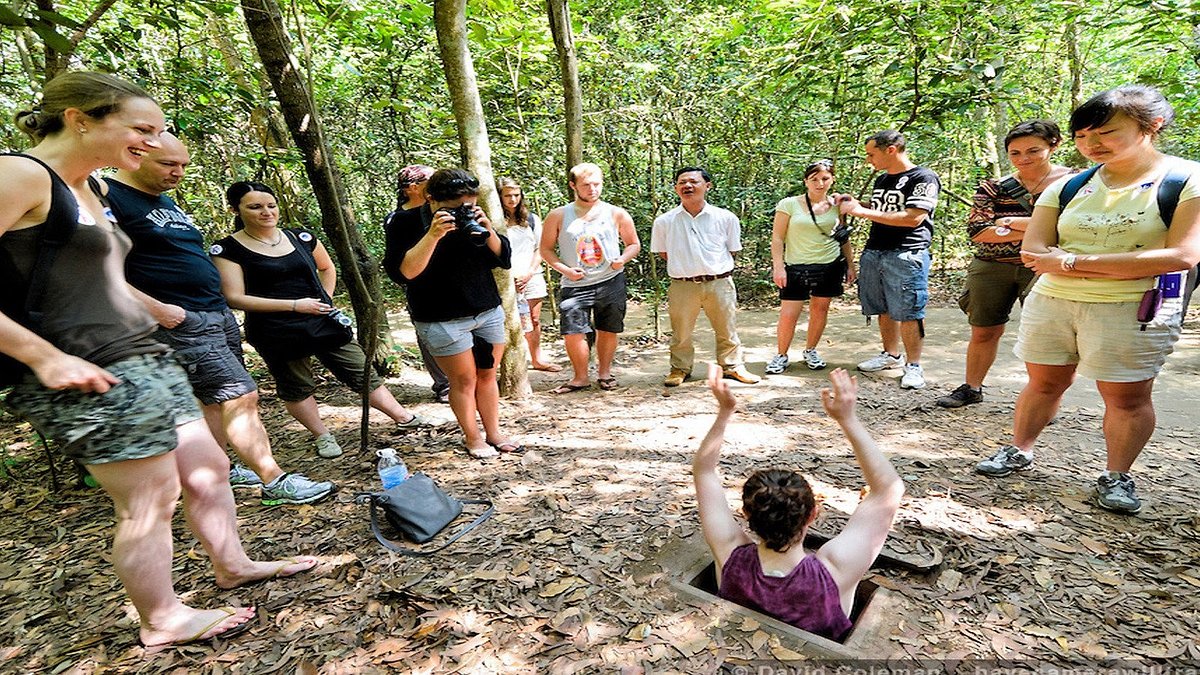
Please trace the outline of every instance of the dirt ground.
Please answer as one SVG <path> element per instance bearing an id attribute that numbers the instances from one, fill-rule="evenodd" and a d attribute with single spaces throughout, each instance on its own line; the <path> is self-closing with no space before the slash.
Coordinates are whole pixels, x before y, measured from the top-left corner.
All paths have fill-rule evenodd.
<path id="1" fill-rule="evenodd" d="M 243 538 L 254 555 L 318 554 L 324 562 L 317 572 L 230 592 L 216 588 L 203 551 L 178 517 L 176 525 L 176 586 L 186 601 L 201 605 L 256 604 L 260 609 L 251 632 L 232 640 L 147 654 L 136 643 L 136 619 L 107 563 L 113 513 L 105 495 L 72 484 L 54 492 L 45 459 L 25 426 L 6 422 L 0 530 L 0 667 L 2 672 L 597 672 L 711 672 L 723 664 L 784 662 L 805 657 L 802 646 L 719 603 L 684 601 L 670 584 L 676 573 L 655 563 L 666 548 L 699 545 L 689 460 L 712 419 L 712 401 L 700 380 L 666 391 L 658 385 L 667 368 L 666 340 L 656 341 L 646 307 L 636 308 L 618 354 L 617 391 L 548 395 L 562 376 L 531 372 L 534 397 L 502 403 L 503 423 L 530 451 L 485 463 L 466 457 L 457 431 L 402 433 L 373 417 L 373 446 L 395 445 L 412 468 L 427 472 L 454 495 L 493 499 L 497 515 L 448 550 L 425 560 L 388 553 L 374 541 L 354 493 L 378 488 L 371 454 L 354 451 L 358 410 L 352 395 L 330 383 L 318 393 L 323 415 L 350 452 L 335 460 L 321 460 L 264 381 L 264 415 L 282 466 L 340 484 L 336 498 L 311 506 L 267 508 L 246 491 L 237 493 Z M 898 552 L 940 550 L 945 562 L 932 575 L 877 568 L 871 579 L 903 600 L 865 658 L 1014 659 L 1063 664 L 1120 659 L 1161 663 L 1200 659 L 1200 515 L 1194 497 L 1200 489 L 1195 419 L 1200 358 L 1194 320 L 1157 384 L 1158 429 L 1135 469 L 1145 508 L 1137 517 L 1114 516 L 1091 505 L 1091 485 L 1103 466 L 1102 407 L 1091 382 L 1079 380 L 1040 442 L 1035 468 L 1014 478 L 991 480 L 972 473 L 973 463 L 1004 442 L 1024 370 L 1010 353 L 1016 325 L 1005 338 L 983 404 L 955 412 L 936 408 L 934 399 L 961 383 L 968 327 L 956 307 L 931 310 L 924 363 L 930 387 L 916 392 L 899 391 L 897 373 L 861 376 L 861 415 L 905 478 L 909 489 L 889 547 Z M 728 435 L 722 467 L 735 506 L 742 480 L 754 468 L 778 464 L 804 470 L 825 498 L 827 528 L 854 507 L 861 481 L 848 446 L 821 411 L 818 393 L 825 375 L 796 367 L 757 386 L 734 385 L 743 405 Z M 848 366 L 878 351 L 878 334 L 849 303 L 835 306 L 821 351 L 831 366 Z M 775 312 L 746 309 L 739 318 L 750 369 L 759 372 L 773 353 Z M 398 396 L 422 413 L 449 418 L 449 408 L 428 401 L 427 377 L 409 366 L 392 384 Z M 697 376 L 712 353 L 711 333 L 701 318 Z M 565 365 L 560 344 L 548 352 Z"/>

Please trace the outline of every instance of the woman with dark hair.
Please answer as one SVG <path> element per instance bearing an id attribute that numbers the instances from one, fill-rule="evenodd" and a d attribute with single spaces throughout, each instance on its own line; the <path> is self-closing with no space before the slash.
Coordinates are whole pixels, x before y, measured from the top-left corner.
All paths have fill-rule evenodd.
<path id="1" fill-rule="evenodd" d="M 209 431 L 184 373 L 162 344 L 151 337 L 157 323 L 133 295 L 122 271 L 131 241 L 113 222 L 102 184 L 90 176 L 104 166 L 136 171 L 146 153 L 158 147 L 164 123 L 162 110 L 144 90 L 108 74 L 69 71 L 46 83 L 40 106 L 16 115 L 16 125 L 36 142 L 32 150 L 0 156 L 0 271 L 5 291 L 0 300 L 0 352 L 29 369 L 4 402 L 81 464 L 113 500 L 116 519 L 111 561 L 140 619 L 139 641 L 148 648 L 229 637 L 248 628 L 256 613 L 253 607 L 200 610 L 182 603 L 172 582 L 172 518 L 182 493 L 187 524 L 210 557 L 218 586 L 228 589 L 263 579 L 293 575 L 313 568 L 318 560 L 308 557 L 279 561 L 253 561 L 245 554 L 238 532 L 236 508 L 228 480 L 230 462 Z"/>
<path id="2" fill-rule="evenodd" d="M 450 404 L 464 435 L 466 451 L 474 458 L 493 458 L 501 452 L 521 452 L 524 447 L 502 435 L 499 420 L 499 395 L 496 370 L 506 346 L 505 317 L 492 269 L 511 267 L 510 240 L 496 233 L 483 210 L 477 206 L 479 181 L 462 169 L 440 169 L 431 176 L 427 186 L 429 202 L 418 209 L 398 213 L 393 227 L 389 229 L 383 268 L 390 278 L 407 287 L 407 300 L 414 327 L 450 380 Z M 477 416 L 485 431 L 480 434 Z"/>
<path id="3" fill-rule="evenodd" d="M 276 389 L 288 412 L 312 434 L 320 457 L 332 458 L 342 455 L 341 447 L 321 419 L 314 393 L 316 386 L 311 360 L 315 356 L 337 379 L 355 391 L 362 391 L 364 371 L 371 380 L 369 404 L 395 421 L 402 430 L 431 426 L 429 421 L 403 407 L 366 363 L 366 356 L 352 336 L 351 319 L 333 306 L 332 297 L 336 282 L 336 270 L 326 248 L 307 230 L 278 227 L 279 210 L 273 190 L 262 183 L 241 181 L 230 186 L 225 196 L 234 216 L 235 232 L 212 245 L 211 253 L 222 279 L 222 291 L 231 307 L 246 311 L 245 338 L 262 357 L 276 384 Z"/>
<path id="4" fill-rule="evenodd" d="M 757 470 L 744 484 L 742 509 L 758 541 L 749 538 L 734 516 L 726 500 L 718 465 L 725 429 L 738 404 L 717 366 L 711 365 L 707 382 L 718 403 L 718 415 L 693 460 L 693 474 L 703 534 L 714 556 L 719 596 L 761 612 L 797 627 L 834 640 L 842 640 L 851 628 L 849 617 L 858 583 L 881 551 L 905 490 L 902 480 L 856 416 L 857 381 L 840 368 L 830 372 L 831 388 L 822 389 L 822 403 L 828 415 L 838 423 L 851 445 L 869 489 L 841 532 L 812 554 L 802 548 L 806 532 L 818 514 L 818 504 L 805 477 L 791 470 Z"/>
<path id="5" fill-rule="evenodd" d="M 1014 353 L 1025 362 L 1029 380 L 1017 400 L 1011 443 L 976 465 L 979 473 L 999 478 L 1031 467 L 1034 443 L 1059 406 L 1077 372 L 1094 380 L 1105 405 L 1103 428 L 1107 458 L 1106 470 L 1096 480 L 1096 502 L 1104 509 L 1129 515 L 1142 507 L 1129 471 L 1155 429 L 1152 384 L 1180 335 L 1186 270 L 1200 262 L 1200 165 L 1163 154 L 1154 145 L 1175 114 L 1161 93 L 1150 87 L 1131 85 L 1105 91 L 1088 100 L 1072 113 L 1070 127 L 1078 152 L 1098 165 L 1075 177 L 1061 179 L 1046 189 L 1037 202 L 1025 234 L 1021 254 L 1026 266 L 1040 276 L 1025 303 Z M 1163 198 L 1173 184 L 1174 200 Z"/>
<path id="6" fill-rule="evenodd" d="M 502 177 L 497 179 L 497 187 L 505 217 L 508 237 L 511 243 L 513 276 L 519 303 L 522 299 L 526 303 L 521 311 L 524 331 L 533 369 L 549 372 L 561 372 L 561 366 L 544 360 L 541 351 L 541 309 L 543 301 L 547 294 L 547 288 L 539 246 L 542 231 L 540 219 L 528 210 L 521 185 L 511 178 Z"/>
<path id="7" fill-rule="evenodd" d="M 820 160 L 807 166 L 804 171 L 805 195 L 783 198 L 776 207 L 771 238 L 772 279 L 780 289 L 781 310 L 776 332 L 778 354 L 767 363 L 765 374 L 781 374 L 789 365 L 788 352 L 794 337 L 796 325 L 807 301 L 811 301 L 805 348 L 802 355 L 808 368 L 818 370 L 827 366 L 816 350 L 825 329 L 831 300 L 844 294 L 843 283 L 853 283 L 855 278 L 852 248 L 848 240 L 839 244 L 832 235 L 842 221 L 829 193 L 834 181 L 832 160 Z"/>
<path id="8" fill-rule="evenodd" d="M 403 167 L 398 175 L 397 186 L 398 201 L 396 210 L 389 214 L 385 219 L 383 227 L 386 239 L 388 231 L 392 228 L 397 213 L 419 208 L 427 202 L 426 184 L 434 172 L 433 168 L 422 165 L 411 165 Z M 418 335 L 417 342 L 423 364 L 432 380 L 431 390 L 439 403 L 449 403 L 449 379 L 437 364 L 424 341 Z"/>
<path id="9" fill-rule="evenodd" d="M 1014 304 L 1019 300 L 1023 303 L 1034 279 L 1034 273 L 1023 265 L 1020 257 L 1021 243 L 1036 201 L 1045 187 L 1072 171 L 1049 161 L 1063 138 L 1056 123 L 1046 120 L 1032 120 L 1015 125 L 1004 138 L 1006 153 L 1016 172 L 1000 179 L 985 179 L 977 189 L 967 221 L 967 231 L 975 247 L 975 255 L 969 266 L 965 289 L 958 302 L 968 316 L 972 334 L 967 348 L 965 382 L 949 394 L 938 399 L 936 404 L 949 409 L 983 402 L 983 381 L 995 359 L 999 343 Z"/>

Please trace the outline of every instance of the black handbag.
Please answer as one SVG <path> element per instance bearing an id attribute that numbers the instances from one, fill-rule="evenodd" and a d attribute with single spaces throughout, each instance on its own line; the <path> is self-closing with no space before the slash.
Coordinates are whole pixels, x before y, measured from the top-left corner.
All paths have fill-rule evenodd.
<path id="1" fill-rule="evenodd" d="M 358 502 L 368 501 L 370 505 L 371 529 L 376 538 L 385 548 L 409 556 L 427 556 L 442 550 L 488 519 L 494 512 L 494 505 L 489 500 L 458 499 L 444 492 L 425 473 L 415 472 L 399 484 L 380 493 L 359 493 Z M 477 504 L 486 505 L 487 509 L 472 522 L 462 528 L 437 548 L 422 550 L 400 545 L 383 535 L 379 526 L 378 510 L 382 509 L 385 520 L 408 541 L 421 544 L 429 541 L 461 515 L 464 504 Z"/>

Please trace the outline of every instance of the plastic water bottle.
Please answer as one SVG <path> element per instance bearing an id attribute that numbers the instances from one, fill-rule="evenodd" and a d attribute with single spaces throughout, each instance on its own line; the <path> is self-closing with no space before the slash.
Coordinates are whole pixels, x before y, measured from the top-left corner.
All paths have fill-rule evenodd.
<path id="1" fill-rule="evenodd" d="M 409 471 L 404 463 L 397 455 L 396 451 L 392 448 L 383 448 L 376 453 L 379 458 L 378 467 L 378 472 L 384 491 L 399 484 L 408 478 Z"/>

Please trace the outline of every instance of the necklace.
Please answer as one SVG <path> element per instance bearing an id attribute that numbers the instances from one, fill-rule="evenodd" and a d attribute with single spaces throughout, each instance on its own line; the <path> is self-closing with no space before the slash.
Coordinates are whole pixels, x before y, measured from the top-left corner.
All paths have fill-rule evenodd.
<path id="1" fill-rule="evenodd" d="M 271 242 L 258 238 L 245 229 L 243 229 L 242 232 L 252 239 L 270 247 L 277 247 L 282 241 L 283 237 L 282 232 L 277 232 L 277 236 L 275 241 Z"/>
<path id="2" fill-rule="evenodd" d="M 1053 172 L 1054 167 L 1052 165 L 1048 167 L 1046 172 L 1038 182 L 1031 188 L 1026 188 L 1029 193 L 1034 195 L 1039 194 L 1038 190 Z M 1020 182 L 1024 184 L 1024 180 Z"/>

